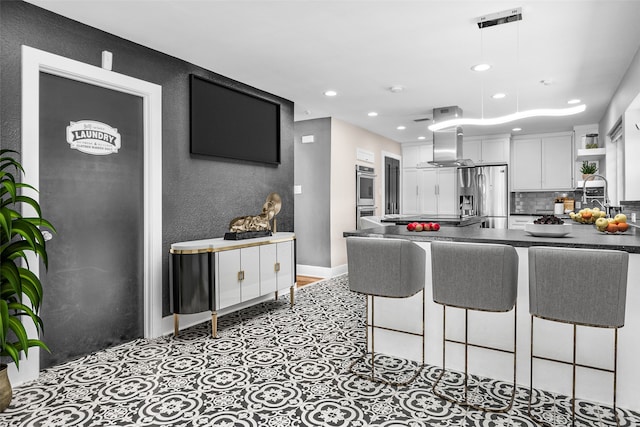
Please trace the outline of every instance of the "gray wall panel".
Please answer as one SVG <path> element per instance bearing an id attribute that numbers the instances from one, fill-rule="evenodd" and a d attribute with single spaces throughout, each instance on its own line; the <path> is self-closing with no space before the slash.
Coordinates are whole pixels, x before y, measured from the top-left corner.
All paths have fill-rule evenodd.
<path id="1" fill-rule="evenodd" d="M 331 154 L 331 118 L 295 122 L 295 185 L 302 185 L 302 194 L 296 195 L 295 214 L 295 226 L 297 241 L 297 264 L 331 268 L 330 212 Z M 314 135 L 315 142 L 302 144 L 300 139 L 304 135 Z"/>

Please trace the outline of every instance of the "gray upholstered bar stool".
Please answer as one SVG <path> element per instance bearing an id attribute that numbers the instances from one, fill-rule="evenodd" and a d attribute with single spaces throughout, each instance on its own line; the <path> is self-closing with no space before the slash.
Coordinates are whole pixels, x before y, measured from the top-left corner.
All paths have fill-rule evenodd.
<path id="1" fill-rule="evenodd" d="M 618 336 L 618 328 L 624 326 L 628 265 L 628 253 L 622 251 L 544 247 L 531 247 L 528 252 L 529 260 L 529 292 L 531 321 L 530 388 L 528 410 L 529 414 L 536 422 L 545 423 L 531 413 L 531 404 L 533 396 L 533 378 L 534 358 L 571 365 L 573 369 L 572 378 L 572 424 L 575 424 L 575 406 L 576 366 L 613 373 L 613 410 L 618 426 L 619 421 L 616 409 L 617 356 Z M 614 360 L 613 369 L 608 369 L 576 363 L 576 330 L 578 325 L 583 326 L 614 329 Z M 573 325 L 573 358 L 571 362 L 534 355 L 534 318 L 556 321 Z"/>
<path id="2" fill-rule="evenodd" d="M 481 410 L 492 412 L 506 412 L 513 406 L 516 389 L 516 340 L 518 264 L 518 256 L 514 248 L 508 245 L 434 241 L 431 245 L 433 301 L 443 306 L 443 369 L 432 387 L 434 394 L 448 401 Z M 473 404 L 468 399 L 468 346 L 513 354 L 513 392 L 507 406 L 499 408 L 485 407 Z M 513 310 L 514 324 L 513 351 L 468 342 L 468 310 L 491 312 L 508 312 Z M 447 342 L 464 345 L 464 382 L 463 399 L 459 400 L 441 393 L 437 388 L 446 370 L 446 346 Z M 446 338 L 446 316 L 447 306 L 464 310 L 464 342 Z"/>
<path id="3" fill-rule="evenodd" d="M 426 254 L 423 249 L 411 241 L 398 239 L 359 237 L 347 237 L 348 274 L 350 290 L 366 295 L 367 343 L 367 348 L 364 355 L 352 363 L 349 369 L 354 374 L 372 381 L 395 385 L 405 385 L 411 383 L 420 373 L 425 364 L 424 341 L 424 298 L 422 298 L 422 318 L 414 321 L 422 325 L 422 330 L 420 334 L 410 331 L 386 328 L 375 324 L 375 297 L 404 298 L 410 297 L 424 290 Z M 422 337 L 422 362 L 410 378 L 405 381 L 389 381 L 376 377 L 375 370 L 375 329 L 384 329 L 411 335 Z M 365 375 L 353 370 L 354 366 L 368 355 L 369 344 L 369 327 L 371 327 L 371 375 Z M 369 297 L 371 297 L 371 322 L 368 324 L 369 314 Z"/>

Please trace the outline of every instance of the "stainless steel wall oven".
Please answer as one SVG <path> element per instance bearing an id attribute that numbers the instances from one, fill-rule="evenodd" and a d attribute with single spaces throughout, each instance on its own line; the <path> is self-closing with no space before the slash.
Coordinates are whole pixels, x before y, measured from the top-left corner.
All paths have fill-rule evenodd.
<path id="1" fill-rule="evenodd" d="M 374 206 L 375 202 L 375 177 L 376 177 L 374 168 L 360 165 L 356 165 L 356 206 Z"/>

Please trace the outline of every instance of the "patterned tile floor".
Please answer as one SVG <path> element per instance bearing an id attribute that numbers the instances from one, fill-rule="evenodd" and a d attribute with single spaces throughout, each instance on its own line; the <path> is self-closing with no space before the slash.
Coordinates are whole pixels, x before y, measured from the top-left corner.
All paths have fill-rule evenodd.
<path id="1" fill-rule="evenodd" d="M 369 382 L 347 372 L 349 365 L 360 356 L 364 343 L 364 298 L 349 292 L 346 275 L 299 289 L 296 305 L 290 310 L 286 297 L 223 316 L 219 324 L 220 339 L 209 338 L 210 325 L 202 324 L 184 331 L 178 338 L 168 337 L 152 340 L 141 339 L 89 355 L 78 360 L 43 371 L 36 381 L 16 388 L 11 406 L 0 417 L 0 426 L 214 426 L 237 427 L 385 426 L 476 426 L 481 427 L 536 426 L 526 414 L 527 390 L 518 388 L 514 407 L 507 415 L 486 413 L 450 404 L 435 396 L 429 389 L 439 372 L 438 368 L 426 367 L 413 385 L 397 388 Z M 568 399 L 541 392 L 534 403 L 535 408 L 546 408 L 545 419 L 553 427 L 570 425 Z M 614 425 L 601 422 L 608 417 L 599 407 L 579 401 L 579 416 L 575 425 L 586 426 Z M 473 383 L 492 395 L 490 400 L 502 403 L 512 390 L 510 384 L 474 378 Z M 623 426 L 640 426 L 640 414 L 619 410 Z M 384 361 L 390 370 L 402 368 L 411 362 L 390 359 Z M 460 375 L 447 373 L 446 378 L 449 384 L 460 383 Z M 484 398 L 473 389 L 468 397 L 480 403 Z"/>

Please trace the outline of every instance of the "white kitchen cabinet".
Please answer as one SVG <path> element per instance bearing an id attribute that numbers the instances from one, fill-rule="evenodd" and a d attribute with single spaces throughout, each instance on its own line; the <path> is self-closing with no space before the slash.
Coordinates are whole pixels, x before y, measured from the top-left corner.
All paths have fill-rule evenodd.
<path id="1" fill-rule="evenodd" d="M 420 214 L 437 215 L 438 213 L 438 180 L 439 174 L 438 172 L 439 168 L 433 168 L 427 169 L 420 170 L 419 179 L 419 200 Z"/>
<path id="2" fill-rule="evenodd" d="M 456 196 L 457 192 L 456 177 L 457 168 L 441 168 L 434 167 L 430 168 L 421 168 L 405 169 L 403 172 L 403 214 L 453 215 L 458 214 Z"/>
<path id="3" fill-rule="evenodd" d="M 542 189 L 573 189 L 573 167 L 574 161 L 572 136 L 567 135 L 565 136 L 559 136 L 544 138 L 541 140 L 542 148 Z"/>
<path id="4" fill-rule="evenodd" d="M 573 141 L 571 133 L 561 135 L 548 135 L 535 137 L 514 139 L 511 148 L 511 191 L 564 190 L 572 190 L 574 186 L 573 179 Z"/>
<path id="5" fill-rule="evenodd" d="M 402 144 L 402 168 L 413 168 L 421 166 L 426 166 L 428 162 L 433 160 L 433 144 Z"/>
<path id="6" fill-rule="evenodd" d="M 418 179 L 420 169 L 413 168 L 411 169 L 403 169 L 402 176 L 403 176 L 402 185 L 402 199 L 401 210 L 402 214 L 415 214 L 419 213 L 419 188 L 420 188 Z"/>
<path id="7" fill-rule="evenodd" d="M 462 156 L 463 158 L 472 160 L 476 164 L 481 162 L 482 155 L 481 152 L 482 139 L 478 139 L 464 138 L 463 141 L 463 151 Z"/>
<path id="8" fill-rule="evenodd" d="M 437 213 L 440 215 L 454 215 L 458 214 L 457 204 L 458 206 L 457 195 L 457 168 L 438 168 L 436 173 L 437 177 L 436 187 L 437 201 Z"/>
<path id="9" fill-rule="evenodd" d="M 498 137 L 494 136 L 485 138 L 473 137 L 467 138 L 463 140 L 463 158 L 470 159 L 476 164 L 499 163 L 509 163 L 509 151 L 510 139 L 507 135 Z"/>
<path id="10" fill-rule="evenodd" d="M 511 150 L 512 158 L 511 165 L 512 191 L 529 190 L 540 190 L 542 178 L 542 160 L 541 143 L 539 138 L 533 139 L 518 139 L 513 141 Z"/>
<path id="11" fill-rule="evenodd" d="M 510 159 L 509 154 L 510 139 L 507 136 L 506 138 L 488 139 L 483 139 L 481 147 L 481 163 L 508 163 Z"/>

